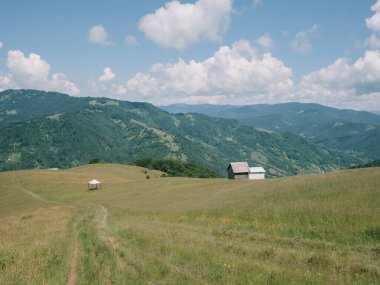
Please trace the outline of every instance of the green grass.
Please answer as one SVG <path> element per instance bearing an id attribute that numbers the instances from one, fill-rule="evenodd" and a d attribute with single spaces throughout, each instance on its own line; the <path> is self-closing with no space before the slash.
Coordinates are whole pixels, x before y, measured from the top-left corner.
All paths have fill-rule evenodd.
<path id="1" fill-rule="evenodd" d="M 223 179 L 162 178 L 160 172 L 130 166 L 97 164 L 61 171 L 36 170 L 0 173 L 0 284 L 65 284 L 72 274 L 77 284 L 308 284 L 380 284 L 380 168 L 349 170 L 326 174 L 310 175 L 261 181 L 230 181 Z M 88 191 L 86 182 L 94 178 L 103 182 L 102 190 Z"/>

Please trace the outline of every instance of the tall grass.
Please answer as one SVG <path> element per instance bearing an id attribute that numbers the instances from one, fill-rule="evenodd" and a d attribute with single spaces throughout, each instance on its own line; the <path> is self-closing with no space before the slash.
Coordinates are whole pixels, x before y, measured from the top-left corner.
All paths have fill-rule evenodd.
<path id="1" fill-rule="evenodd" d="M 65 284 L 69 274 L 75 246 L 79 248 L 76 284 L 320 284 L 379 284 L 380 280 L 380 206 L 380 168 L 341 171 L 333 173 L 259 181 L 229 181 L 222 179 L 207 180 L 180 178 L 162 178 L 159 172 L 150 171 L 146 174 L 136 167 L 99 164 L 59 172 L 33 171 L 0 174 L 1 185 L 0 189 L 7 201 L 1 201 L 6 206 L 0 213 L 0 284 L 20 283 L 37 284 Z M 86 182 L 94 178 L 103 182 L 103 189 L 95 191 L 87 191 Z M 44 199 L 39 201 L 20 190 L 21 186 Z M 16 175 L 17 188 L 12 181 L 11 175 Z M 31 264 L 34 268 L 32 272 L 27 271 Z M 33 256 L 34 263 L 26 257 Z M 18 265 L 17 260 L 22 260 L 22 266 Z"/>

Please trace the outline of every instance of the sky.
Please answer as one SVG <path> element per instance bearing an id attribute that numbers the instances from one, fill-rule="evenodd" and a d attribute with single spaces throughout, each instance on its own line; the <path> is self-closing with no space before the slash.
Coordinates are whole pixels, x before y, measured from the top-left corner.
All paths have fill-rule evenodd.
<path id="1" fill-rule="evenodd" d="M 146 101 L 160 106 L 178 103 L 193 104 L 232 104 L 237 105 L 291 102 L 311 102 L 339 108 L 374 111 L 380 111 L 380 0 L 186 0 L 176 1 L 146 0 L 136 1 L 114 0 L 105 1 L 91 0 L 0 0 L 0 91 L 12 88 L 27 88 L 62 92 L 74 96 L 107 97 L 130 101 Z"/>

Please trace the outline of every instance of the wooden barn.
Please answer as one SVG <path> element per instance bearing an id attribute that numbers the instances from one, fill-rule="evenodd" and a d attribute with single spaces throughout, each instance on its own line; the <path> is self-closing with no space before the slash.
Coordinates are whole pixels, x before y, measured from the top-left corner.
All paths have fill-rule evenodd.
<path id="1" fill-rule="evenodd" d="M 246 162 L 231 162 L 228 167 L 227 169 L 228 175 L 228 179 L 233 179 L 248 180 L 249 178 L 249 172 L 250 172 L 248 163 Z"/>

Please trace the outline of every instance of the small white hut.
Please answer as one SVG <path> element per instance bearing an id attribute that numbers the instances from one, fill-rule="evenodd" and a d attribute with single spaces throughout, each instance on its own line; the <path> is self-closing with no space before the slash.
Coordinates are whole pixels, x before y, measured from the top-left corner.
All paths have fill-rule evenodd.
<path id="1" fill-rule="evenodd" d="M 266 172 L 264 168 L 262 167 L 249 167 L 249 177 L 248 179 L 250 180 L 265 179 L 265 174 Z"/>
<path id="2" fill-rule="evenodd" d="M 101 188 L 101 182 L 97 180 L 94 179 L 94 180 L 89 181 L 88 184 L 88 188 L 89 190 Z"/>

